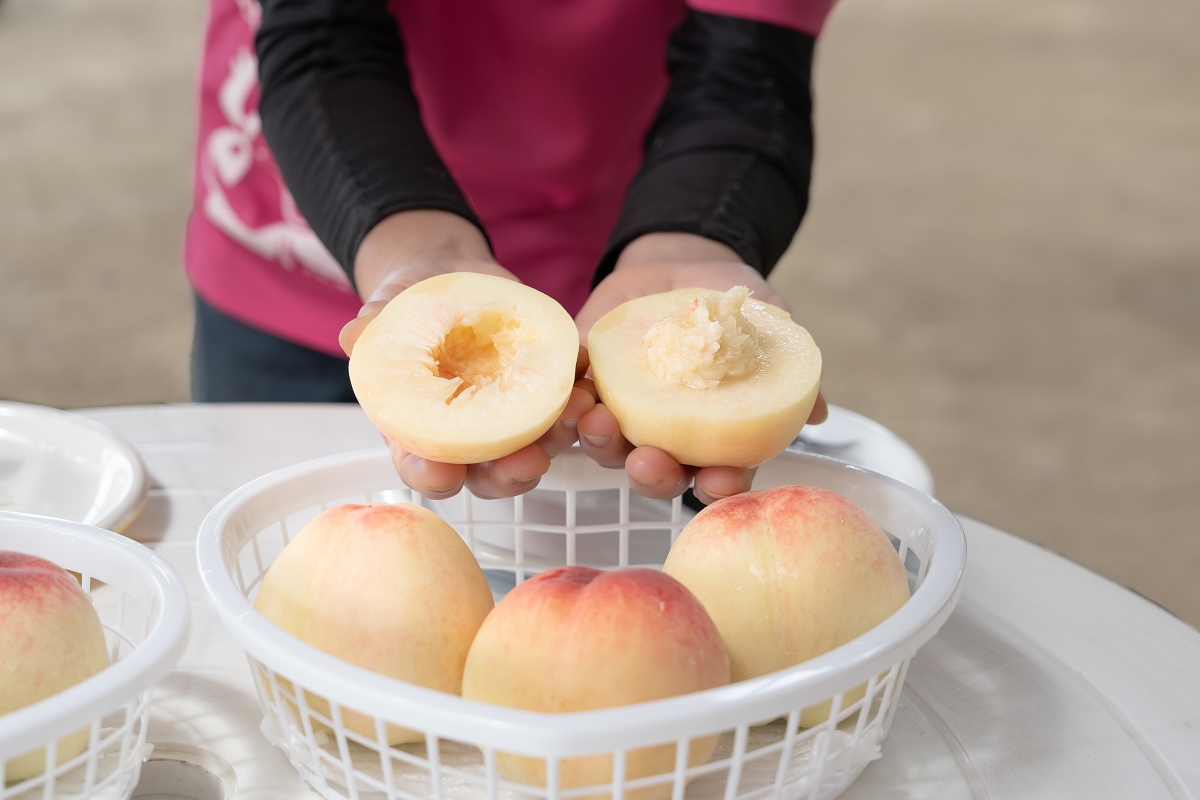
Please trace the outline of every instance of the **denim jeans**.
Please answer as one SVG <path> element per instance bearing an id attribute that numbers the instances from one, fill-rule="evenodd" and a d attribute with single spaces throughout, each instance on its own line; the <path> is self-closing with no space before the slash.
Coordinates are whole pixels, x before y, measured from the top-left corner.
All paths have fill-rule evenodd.
<path id="1" fill-rule="evenodd" d="M 248 326 L 221 313 L 197 297 L 192 359 L 192 398 L 198 402 L 356 402 L 348 375 L 348 360 L 306 348 Z"/>

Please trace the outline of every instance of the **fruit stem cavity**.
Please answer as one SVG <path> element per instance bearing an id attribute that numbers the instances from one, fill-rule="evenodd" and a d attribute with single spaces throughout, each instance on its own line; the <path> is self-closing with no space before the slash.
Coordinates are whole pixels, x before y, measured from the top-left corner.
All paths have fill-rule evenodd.
<path id="1" fill-rule="evenodd" d="M 439 378 L 460 382 L 445 401 L 448 405 L 464 393 L 470 395 L 486 386 L 498 383 L 501 392 L 510 386 L 514 367 L 523 345 L 537 337 L 515 317 L 495 311 L 483 311 L 470 318 L 459 316 L 430 353 Z"/>

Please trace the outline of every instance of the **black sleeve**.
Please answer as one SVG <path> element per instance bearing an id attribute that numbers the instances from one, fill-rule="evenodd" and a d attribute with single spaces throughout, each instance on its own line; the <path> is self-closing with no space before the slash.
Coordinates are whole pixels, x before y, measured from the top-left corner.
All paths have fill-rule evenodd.
<path id="1" fill-rule="evenodd" d="M 404 47 L 396 21 L 388 12 L 386 0 L 264 0 L 263 19 L 256 38 L 261 87 L 260 113 L 266 138 L 287 185 L 307 222 L 353 280 L 353 260 L 366 233 L 387 215 L 416 207 L 454 212 L 484 228 L 443 163 L 423 127 L 405 61 Z"/>
<path id="2" fill-rule="evenodd" d="M 811 78 L 814 37 L 781 26 L 689 10 L 685 23 L 671 35 L 667 56 L 671 85 L 647 138 L 644 163 L 628 189 L 623 210 L 595 276 L 594 285 L 611 272 L 622 249 L 639 236 L 653 232 L 689 232 L 713 239 L 731 247 L 744 261 L 766 275 L 786 250 L 807 207 L 813 148 Z"/>

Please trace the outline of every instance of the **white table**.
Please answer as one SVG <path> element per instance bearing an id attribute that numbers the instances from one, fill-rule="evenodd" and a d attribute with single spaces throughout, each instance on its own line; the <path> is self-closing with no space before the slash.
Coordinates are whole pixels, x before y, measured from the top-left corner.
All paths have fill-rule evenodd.
<path id="1" fill-rule="evenodd" d="M 846 798 L 956 798 L 1033 800 L 1037 798 L 1200 798 L 1200 632 L 1133 593 L 1058 556 L 973 519 L 960 516 L 970 547 L 962 601 L 944 628 L 914 659 L 883 755 L 842 796 Z M 235 775 L 237 800 L 318 798 L 258 731 L 261 715 L 244 655 L 216 624 L 201 599 L 194 554 L 194 534 L 207 511 L 229 491 L 268 471 L 321 455 L 379 445 L 381 439 L 356 406 L 233 406 L 211 405 L 113 408 L 82 412 L 118 431 L 136 446 L 153 476 L 147 509 L 125 533 L 155 549 L 180 571 L 192 595 L 193 624 L 190 646 L 181 662 L 157 692 L 149 738 L 160 750 L 180 752 L 218 773 L 227 761 Z"/>

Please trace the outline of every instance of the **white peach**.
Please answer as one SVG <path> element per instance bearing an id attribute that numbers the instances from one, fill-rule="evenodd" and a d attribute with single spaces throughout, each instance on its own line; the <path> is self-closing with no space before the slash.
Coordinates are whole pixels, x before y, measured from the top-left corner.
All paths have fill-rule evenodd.
<path id="1" fill-rule="evenodd" d="M 553 298 L 515 281 L 477 273 L 452 273 L 423 280 L 396 296 L 366 328 L 354 346 L 348 369 L 355 394 L 371 421 L 388 437 L 409 452 L 440 462 L 467 464 L 485 462 L 508 455 L 537 440 L 553 424 L 567 404 L 574 384 L 579 335 L 570 314 Z"/>
<path id="2" fill-rule="evenodd" d="M 47 560 L 21 552 L 0 551 L 0 715 L 15 711 L 61 692 L 106 668 L 108 659 L 103 628 L 89 596 L 67 571 Z M 45 748 L 39 748 L 7 762 L 5 774 L 7 782 L 17 782 L 41 775 L 45 768 Z M 60 739 L 57 745 L 57 764 L 61 764 L 81 753 L 88 743 L 89 729 L 85 728 Z"/>
<path id="3" fill-rule="evenodd" d="M 847 643 L 891 616 L 909 597 L 907 573 L 888 537 L 872 519 L 850 500 L 827 490 L 806 486 L 784 486 L 727 497 L 705 508 L 684 528 L 667 557 L 663 570 L 688 587 L 705 606 L 720 631 L 731 660 L 733 681 L 750 679 L 798 664 Z M 804 710 L 800 724 L 807 727 L 827 719 L 831 705 L 827 702 Z M 844 697 L 846 706 L 863 696 L 861 686 Z"/>
<path id="4" fill-rule="evenodd" d="M 265 575 L 254 606 L 284 630 L 319 649 L 358 666 L 414 684 L 453 694 L 460 693 L 464 665 L 472 640 L 494 603 L 486 578 L 471 551 L 454 529 L 430 510 L 410 504 L 370 504 L 331 507 L 308 523 L 278 556 Z M 349 708 L 341 713 L 346 727 L 374 741 L 376 735 L 373 717 Z M 423 734 L 393 725 L 388 730 L 390 744 L 423 741 Z M 328 718 L 330 709 L 327 700 L 306 692 L 306 702 Z"/>
<path id="5" fill-rule="evenodd" d="M 484 622 L 468 655 L 463 681 L 463 696 L 504 706 L 548 713 L 583 711 L 649 701 L 714 688 L 729 682 L 729 661 L 716 628 L 697 599 L 677 581 L 655 569 L 634 568 L 610 572 L 583 567 L 562 567 L 530 578 L 511 591 Z M 606 784 L 612 781 L 613 761 L 611 754 L 562 759 L 559 784 L 562 789 Z M 626 762 L 626 780 L 673 772 L 675 761 L 674 743 L 629 751 Z M 530 785 L 546 786 L 546 766 L 544 760 L 500 752 L 496 764 L 505 778 Z M 691 740 L 688 762 L 691 767 L 706 762 L 716 744 L 716 735 Z M 655 800 L 672 796 L 669 782 L 626 792 L 631 800 Z"/>
<path id="6" fill-rule="evenodd" d="M 588 336 L 591 367 L 599 397 L 617 419 L 624 437 L 637 446 L 655 446 L 686 465 L 753 467 L 777 455 L 791 443 L 807 419 L 817 397 L 821 373 L 821 354 L 806 330 L 781 309 L 749 297 L 747 287 L 735 287 L 726 293 L 695 288 L 640 297 L 618 306 L 595 323 Z"/>

